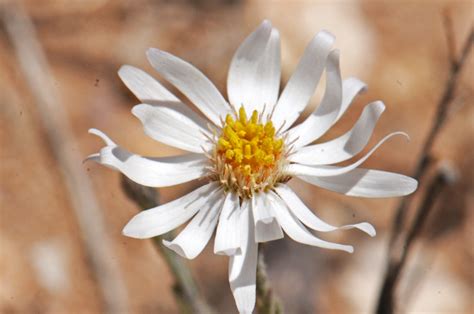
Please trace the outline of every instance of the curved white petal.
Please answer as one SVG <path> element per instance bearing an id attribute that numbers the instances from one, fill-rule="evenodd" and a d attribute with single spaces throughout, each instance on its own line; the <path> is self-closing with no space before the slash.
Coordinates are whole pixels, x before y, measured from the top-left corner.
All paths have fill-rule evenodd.
<path id="1" fill-rule="evenodd" d="M 207 139 L 211 137 L 210 132 L 205 129 L 205 121 L 185 105 L 178 102 L 158 102 L 153 105 L 147 104 L 141 104 L 133 107 L 132 112 L 143 124 L 145 133 L 152 138 L 168 145 L 192 152 L 199 153 L 212 149 L 212 143 Z"/>
<path id="2" fill-rule="evenodd" d="M 241 212 L 238 195 L 235 193 L 228 192 L 226 196 L 222 210 L 220 215 L 215 238 L 214 249 L 214 254 L 227 255 L 233 255 L 240 252 L 240 218 L 240 214 Z"/>
<path id="3" fill-rule="evenodd" d="M 151 47 L 147 52 L 147 56 L 151 64 L 161 75 L 178 89 L 206 116 L 216 125 L 220 126 L 220 119 L 225 117 L 227 113 L 231 112 L 230 107 L 217 89 L 206 76 L 192 65 L 168 53 Z"/>
<path id="4" fill-rule="evenodd" d="M 105 133 L 97 129 L 93 128 L 92 128 L 88 130 L 88 133 L 95 135 L 102 139 L 107 146 L 116 146 L 116 143 L 109 138 Z"/>
<path id="5" fill-rule="evenodd" d="M 341 108 L 337 117 L 333 123 L 334 125 L 338 121 L 348 108 L 356 96 L 366 91 L 367 87 L 366 83 L 365 83 L 354 77 L 349 77 L 343 81 L 342 94 L 342 101 Z"/>
<path id="6" fill-rule="evenodd" d="M 363 150 L 370 138 L 377 122 L 385 108 L 384 104 L 380 101 L 376 101 L 367 105 L 364 109 L 360 117 L 352 129 L 338 138 L 324 143 L 306 146 L 299 149 L 293 154 L 290 155 L 288 159 L 291 161 L 307 165 L 325 165 L 338 163 L 350 159 Z"/>
<path id="7" fill-rule="evenodd" d="M 353 252 L 353 247 L 349 245 L 343 245 L 322 240 L 316 237 L 310 233 L 287 207 L 285 203 L 275 194 L 271 192 L 272 194 L 268 193 L 274 205 L 276 216 L 278 221 L 285 232 L 289 237 L 298 242 L 309 245 L 329 249 L 340 250 L 345 251 L 351 253 Z"/>
<path id="8" fill-rule="evenodd" d="M 284 124 L 282 131 L 287 130 L 296 120 L 306 107 L 314 93 L 323 71 L 332 45 L 335 39 L 333 35 L 326 31 L 322 31 L 317 34 L 307 46 L 301 59 L 294 72 L 285 86 L 274 110 L 272 117 L 272 121 L 277 129 Z"/>
<path id="9" fill-rule="evenodd" d="M 364 156 L 355 162 L 347 166 L 343 167 L 319 166 L 311 166 L 299 164 L 291 164 L 287 166 L 285 170 L 289 175 L 302 176 L 314 176 L 321 177 L 334 176 L 346 173 L 358 167 L 364 162 L 386 141 L 392 137 L 398 135 L 404 135 L 407 139 L 409 138 L 407 134 L 403 132 L 395 132 L 386 136 L 381 140 Z"/>
<path id="10" fill-rule="evenodd" d="M 252 211 L 254 220 L 255 230 L 255 241 L 260 243 L 261 242 L 266 242 L 275 240 L 283 238 L 284 236 L 273 209 L 272 209 L 271 205 L 267 200 L 266 193 L 259 193 L 253 195 L 252 202 Z"/>
<path id="11" fill-rule="evenodd" d="M 103 165 L 119 171 L 132 180 L 143 185 L 153 187 L 162 187 L 175 185 L 186 182 L 205 176 L 207 172 L 205 168 L 208 164 L 208 158 L 202 154 L 188 154 L 180 156 L 155 158 L 149 157 L 144 157 L 133 154 L 118 146 L 109 138 L 103 133 L 94 129 L 92 129 L 88 132 L 99 136 L 106 142 L 108 146 L 103 147 L 98 154 L 94 154 L 89 158 Z"/>
<path id="12" fill-rule="evenodd" d="M 294 146 L 298 148 L 307 144 L 317 139 L 325 133 L 331 127 L 338 116 L 341 109 L 342 101 L 342 83 L 339 64 L 339 50 L 333 50 L 329 55 L 327 60 L 326 75 L 326 86 L 323 98 L 320 104 L 317 108 L 305 121 L 288 131 L 290 141 L 295 140 Z"/>
<path id="13" fill-rule="evenodd" d="M 138 68 L 128 65 L 124 65 L 119 69 L 118 74 L 119 76 L 124 83 L 130 90 L 139 100 L 143 102 L 158 101 L 166 101 L 179 102 L 179 99 L 170 92 L 156 80 L 151 76 L 144 71 Z"/>
<path id="14" fill-rule="evenodd" d="M 404 196 L 413 193 L 416 189 L 419 183 L 414 179 L 407 176 L 395 173 L 369 169 L 357 168 L 349 172 L 340 175 L 329 177 L 299 176 L 299 178 L 311 184 L 336 192 L 351 196 L 374 198 L 380 198 Z"/>
<path id="15" fill-rule="evenodd" d="M 356 228 L 366 233 L 372 237 L 376 235 L 376 231 L 372 225 L 366 222 L 360 223 L 355 224 L 345 225 L 338 227 L 331 225 L 323 221 L 314 214 L 291 189 L 291 188 L 284 184 L 282 184 L 275 188 L 275 189 L 278 194 L 281 198 L 286 204 L 292 213 L 304 224 L 310 228 L 317 231 L 324 232 L 329 232 L 337 230 L 343 230 Z"/>
<path id="16" fill-rule="evenodd" d="M 278 31 L 272 28 L 270 21 L 264 21 L 254 32 L 247 37 L 237 50 L 232 60 L 229 71 L 227 82 L 228 96 L 231 104 L 237 110 L 243 105 L 250 114 L 254 110 L 258 110 L 260 113 L 264 105 L 273 107 L 278 96 L 280 77 L 280 40 Z"/>
<path id="17" fill-rule="evenodd" d="M 230 285 L 239 313 L 252 313 L 255 306 L 256 296 L 256 273 L 258 249 L 258 244 L 255 242 L 254 237 L 253 219 L 249 202 L 248 200 L 244 200 L 242 206 L 242 212 L 240 225 L 241 227 L 241 254 L 237 254 L 230 256 L 229 263 L 229 279 Z"/>
<path id="18" fill-rule="evenodd" d="M 141 239 L 154 237 L 165 233 L 179 226 L 188 220 L 200 209 L 210 207 L 209 202 L 213 197 L 215 192 L 218 187 L 218 183 L 211 182 L 193 191 L 182 197 L 170 202 L 141 212 L 134 216 L 123 229 L 122 233 L 127 236 Z"/>
<path id="19" fill-rule="evenodd" d="M 193 259 L 200 254 L 210 240 L 216 226 L 224 198 L 222 191 L 218 191 L 213 199 L 209 200 L 208 207 L 200 209 L 196 216 L 191 221 L 179 234 L 172 242 L 164 240 L 162 241 L 165 246 L 174 251 L 181 256 L 189 259 Z"/>

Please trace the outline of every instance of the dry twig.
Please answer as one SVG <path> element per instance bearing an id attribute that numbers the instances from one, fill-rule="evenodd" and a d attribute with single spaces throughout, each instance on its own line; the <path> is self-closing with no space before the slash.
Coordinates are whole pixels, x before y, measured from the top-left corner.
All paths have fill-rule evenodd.
<path id="1" fill-rule="evenodd" d="M 404 198 L 397 209 L 395 218 L 393 224 L 389 247 L 387 266 L 383 283 L 378 302 L 377 313 L 384 314 L 389 314 L 394 312 L 394 296 L 399 276 L 403 268 L 412 243 L 418 234 L 432 206 L 437 195 L 446 182 L 444 174 L 440 174 L 432 180 L 428 188 L 423 202 L 416 212 L 414 221 L 411 225 L 406 233 L 402 232 L 405 222 L 408 209 L 412 201 L 412 197 Z M 467 39 L 462 49 L 460 57 L 457 60 L 454 56 L 454 36 L 450 16 L 446 14 L 444 17 L 448 49 L 448 55 L 450 66 L 450 73 L 442 96 L 437 106 L 437 110 L 434 122 L 426 138 L 421 151 L 421 155 L 418 160 L 413 177 L 419 181 L 423 179 L 429 167 L 431 156 L 431 150 L 435 140 L 446 120 L 448 107 L 454 98 L 455 90 L 457 83 L 466 60 L 471 51 L 474 40 L 474 29 L 471 29 Z"/>
<path id="2" fill-rule="evenodd" d="M 40 43 L 37 38 L 34 26 L 31 20 L 20 4 L 14 2 L 0 6 L 0 17 L 5 27 L 7 34 L 13 45 L 15 53 L 32 94 L 36 100 L 37 113 L 40 117 L 53 153 L 58 163 L 58 167 L 61 173 L 79 225 L 86 252 L 91 262 L 93 274 L 97 280 L 104 304 L 104 312 L 109 313 L 115 313 L 127 311 L 127 294 L 118 265 L 111 249 L 110 240 L 107 236 L 100 208 L 93 191 L 92 184 L 82 168 L 82 156 L 78 153 L 77 144 L 72 133 L 68 118 L 53 82 L 52 75 L 45 55 Z"/>
<path id="3" fill-rule="evenodd" d="M 398 259 L 391 260 L 388 266 L 379 298 L 377 313 L 382 314 L 392 313 L 395 311 L 394 296 L 398 281 L 401 273 L 405 265 L 412 246 L 415 240 L 422 230 L 432 209 L 447 185 L 453 183 L 456 177 L 456 171 L 450 167 L 442 167 L 437 173 L 430 183 L 412 224 L 408 233 L 403 240 L 403 248 Z"/>

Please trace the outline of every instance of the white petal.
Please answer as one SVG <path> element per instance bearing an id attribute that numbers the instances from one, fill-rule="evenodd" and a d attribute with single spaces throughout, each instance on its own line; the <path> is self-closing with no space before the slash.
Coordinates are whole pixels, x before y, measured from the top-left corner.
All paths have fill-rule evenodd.
<path id="1" fill-rule="evenodd" d="M 139 100 L 143 102 L 158 101 L 168 101 L 179 102 L 179 99 L 177 98 L 156 80 L 148 74 L 142 70 L 132 66 L 125 65 L 120 68 L 118 72 L 119 76 L 125 84 Z"/>
<path id="2" fill-rule="evenodd" d="M 102 148 L 98 155 L 94 154 L 91 159 L 103 165 L 119 171 L 132 180 L 142 185 L 153 187 L 162 187 L 175 185 L 186 182 L 205 176 L 207 172 L 205 168 L 209 162 L 206 156 L 202 154 L 188 154 L 180 156 L 155 158 L 136 155 L 129 152 L 116 145 L 113 141 L 100 131 L 92 129 L 88 131 L 99 136 L 109 145 Z"/>
<path id="3" fill-rule="evenodd" d="M 362 150 L 368 142 L 372 134 L 378 120 L 385 108 L 384 104 L 380 100 L 367 105 L 364 109 L 360 117 L 352 129 L 343 135 L 333 140 L 324 143 L 307 146 L 300 148 L 293 154 L 288 157 L 290 161 L 308 165 L 321 165 L 338 163 L 352 158 Z"/>
<path id="4" fill-rule="evenodd" d="M 230 112 L 230 107 L 217 89 L 206 76 L 192 65 L 166 52 L 151 47 L 147 52 L 148 59 L 151 64 L 161 75 L 178 89 L 206 116 L 216 125 L 220 125 L 220 118 L 224 118 Z"/>
<path id="5" fill-rule="evenodd" d="M 261 111 L 265 103 L 269 105 L 273 106 L 276 100 L 278 93 L 280 74 L 280 43 L 278 31 L 272 29 L 271 23 L 265 19 L 259 27 L 244 40 L 237 50 L 233 57 L 229 70 L 227 82 L 228 95 L 230 103 L 237 110 L 243 105 L 250 114 L 255 109 Z"/>
<path id="6" fill-rule="evenodd" d="M 230 256 L 229 263 L 229 280 L 231 288 L 239 313 L 252 313 L 255 306 L 256 296 L 256 274 L 258 245 L 254 239 L 254 234 L 253 221 L 249 201 L 244 199 L 242 206 L 242 218 L 240 223 L 241 227 L 241 254 Z"/>
<path id="7" fill-rule="evenodd" d="M 339 65 L 339 50 L 334 50 L 329 55 L 327 60 L 326 75 L 326 86 L 323 98 L 320 104 L 314 112 L 302 123 L 293 128 L 288 131 L 290 141 L 296 139 L 294 146 L 298 148 L 307 144 L 317 139 L 325 133 L 331 127 L 338 116 L 341 109 L 342 99 L 342 83 Z"/>
<path id="8" fill-rule="evenodd" d="M 348 245 L 343 245 L 322 240 L 316 237 L 309 232 L 294 215 L 291 211 L 289 211 L 286 205 L 276 194 L 272 193 L 270 196 L 274 205 L 275 210 L 278 221 L 285 232 L 289 237 L 298 242 L 309 245 L 329 249 L 340 250 L 345 251 L 351 253 L 353 252 L 353 247 Z"/>
<path id="9" fill-rule="evenodd" d="M 416 190 L 418 183 L 415 179 L 401 174 L 369 169 L 358 168 L 341 175 L 330 177 L 322 177 L 300 176 L 301 179 L 311 184 L 336 192 L 351 196 L 378 198 L 395 197 L 407 195 L 412 193 Z"/>
<path id="10" fill-rule="evenodd" d="M 328 232 L 337 230 L 341 229 L 343 230 L 356 228 L 366 233 L 372 237 L 376 235 L 376 231 L 372 225 L 366 222 L 355 224 L 345 225 L 338 227 L 333 226 L 323 221 L 315 215 L 287 185 L 282 184 L 275 188 L 275 189 L 278 194 L 281 198 L 286 204 L 292 213 L 304 224 L 310 228 L 317 231 L 324 232 Z"/>
<path id="11" fill-rule="evenodd" d="M 132 112 L 143 124 L 145 133 L 152 138 L 168 145 L 192 152 L 198 153 L 202 153 L 203 150 L 208 151 L 213 147 L 208 138 L 212 136 L 205 128 L 205 121 L 185 105 L 181 103 L 160 102 L 153 105 L 147 104 L 141 104 L 133 107 Z"/>
<path id="12" fill-rule="evenodd" d="M 353 77 L 349 77 L 343 81 L 342 94 L 342 101 L 341 108 L 337 117 L 333 124 L 337 122 L 345 112 L 351 104 L 354 99 L 357 95 L 366 91 L 368 86 L 363 82 L 358 79 Z"/>
<path id="13" fill-rule="evenodd" d="M 259 92 L 256 94 L 258 98 L 257 104 L 263 104 L 268 113 L 272 112 L 275 105 L 278 99 L 278 95 L 280 92 L 281 67 L 280 42 L 280 33 L 274 28 L 272 31 L 265 53 L 262 60 L 259 65 L 257 82 L 260 82 Z M 263 112 L 263 108 L 257 108 L 258 112 Z"/>
<path id="14" fill-rule="evenodd" d="M 277 220 L 278 219 L 273 219 L 272 221 L 268 223 L 258 222 L 256 223 L 255 228 L 255 241 L 259 243 L 272 241 L 280 239 L 282 239 L 284 236 L 283 232 Z"/>
<path id="15" fill-rule="evenodd" d="M 214 253 L 224 255 L 233 255 L 240 252 L 240 225 L 240 213 L 241 213 L 238 194 L 229 192 L 226 196 L 219 220 L 216 233 L 214 247 Z"/>
<path id="16" fill-rule="evenodd" d="M 269 223 L 275 218 L 275 214 L 270 205 L 266 199 L 266 193 L 255 193 L 252 199 L 252 211 L 253 215 L 254 223 L 260 222 L 265 223 Z"/>
<path id="17" fill-rule="evenodd" d="M 219 191 L 216 198 L 210 199 L 206 207 L 201 208 L 198 213 L 173 241 L 170 242 L 163 239 L 163 244 L 183 257 L 190 259 L 194 259 L 205 247 L 209 241 L 215 229 L 223 202 L 223 195 L 222 191 Z"/>
<path id="18" fill-rule="evenodd" d="M 254 233 L 252 212 L 251 211 L 251 203 L 248 199 L 244 199 L 241 204 L 240 213 L 239 225 L 240 229 L 240 242 L 241 250 L 240 254 L 236 254 L 233 256 L 243 256 L 247 249 L 249 245 L 252 245 L 252 241 Z M 244 259 L 237 259 L 233 266 L 229 268 L 229 281 L 234 280 L 239 274 L 242 270 L 243 263 Z M 251 238 L 250 233 L 252 236 Z"/>
<path id="19" fill-rule="evenodd" d="M 301 176 L 317 176 L 319 177 L 334 176 L 346 173 L 358 167 L 364 162 L 386 141 L 392 137 L 398 135 L 404 135 L 407 139 L 409 138 L 407 134 L 403 132 L 395 132 L 386 136 L 381 140 L 364 156 L 355 162 L 347 166 L 343 167 L 319 166 L 310 166 L 299 164 L 292 164 L 288 165 L 285 171 L 290 175 Z"/>
<path id="20" fill-rule="evenodd" d="M 284 236 L 280 226 L 276 218 L 276 215 L 270 204 L 267 200 L 266 195 L 268 193 L 259 193 L 253 195 L 252 202 L 252 209 L 254 221 L 255 229 L 255 242 L 266 242 L 275 240 L 283 238 Z"/>
<path id="21" fill-rule="evenodd" d="M 88 133 L 95 135 L 102 139 L 105 143 L 106 145 L 111 146 L 116 146 L 115 142 L 114 142 L 103 132 L 97 129 L 92 128 L 88 130 Z"/>
<path id="22" fill-rule="evenodd" d="M 283 131 L 290 127 L 304 110 L 314 93 L 323 71 L 332 45 L 335 39 L 334 36 L 326 31 L 322 31 L 317 34 L 307 46 L 301 59 L 295 71 L 290 78 L 281 94 L 274 111 L 272 118 L 273 123 L 277 129 L 284 123 Z"/>
<path id="23" fill-rule="evenodd" d="M 134 216 L 123 229 L 123 234 L 130 237 L 143 239 L 157 236 L 165 233 L 179 226 L 191 218 L 197 211 L 203 207 L 208 208 L 209 200 L 213 198 L 215 192 L 218 187 L 218 183 L 212 182 L 197 189 L 182 197 L 170 202 L 141 212 Z"/>
<path id="24" fill-rule="evenodd" d="M 254 87 L 254 94 L 255 100 L 248 102 L 256 104 L 254 109 L 263 114 L 263 110 L 265 107 L 265 113 L 271 113 L 276 103 L 278 98 L 281 74 L 280 36 L 277 30 L 273 29 L 263 57 L 261 59 L 258 66 L 255 84 Z"/>

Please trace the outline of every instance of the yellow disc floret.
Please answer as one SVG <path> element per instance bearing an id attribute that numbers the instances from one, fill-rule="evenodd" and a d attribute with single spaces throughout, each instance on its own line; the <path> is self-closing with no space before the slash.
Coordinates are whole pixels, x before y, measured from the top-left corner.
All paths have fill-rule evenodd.
<path id="1" fill-rule="evenodd" d="M 241 197 L 251 197 L 254 192 L 270 188 L 278 181 L 282 163 L 284 162 L 284 143 L 283 139 L 276 136 L 275 129 L 271 121 L 262 123 L 257 111 L 253 111 L 250 119 L 242 106 L 234 118 L 230 113 L 226 116 L 221 133 L 217 140 L 215 151 L 216 171 L 219 176 L 220 181 L 224 184 L 226 188 L 238 192 Z"/>

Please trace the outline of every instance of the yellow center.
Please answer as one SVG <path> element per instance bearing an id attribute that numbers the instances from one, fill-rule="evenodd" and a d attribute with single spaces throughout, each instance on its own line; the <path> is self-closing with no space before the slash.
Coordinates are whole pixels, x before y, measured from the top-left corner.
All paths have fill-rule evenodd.
<path id="1" fill-rule="evenodd" d="M 264 123 L 261 122 L 257 111 L 253 111 L 252 115 L 248 119 L 245 109 L 241 107 L 238 114 L 235 118 L 228 114 L 226 117 L 222 131 L 217 141 L 215 154 L 216 164 L 216 169 L 221 181 L 227 189 L 237 191 L 241 197 L 251 197 L 253 193 L 273 187 L 274 184 L 278 182 L 281 166 L 284 161 L 284 142 L 282 138 L 278 138 L 275 133 L 275 129 L 271 121 Z"/>

